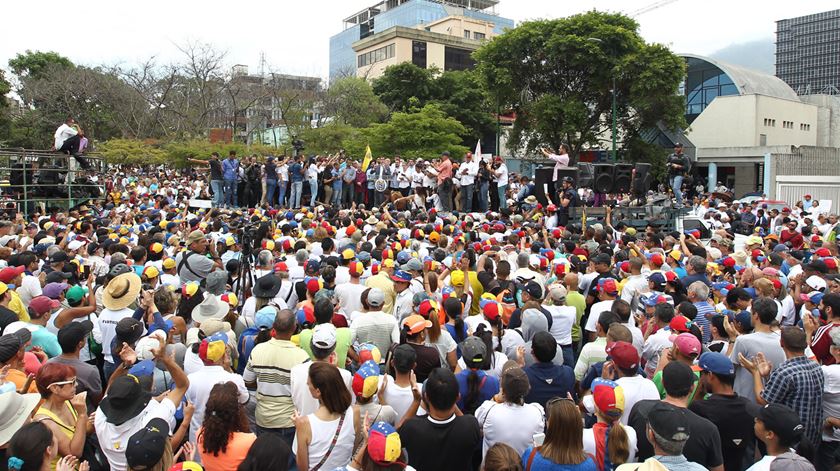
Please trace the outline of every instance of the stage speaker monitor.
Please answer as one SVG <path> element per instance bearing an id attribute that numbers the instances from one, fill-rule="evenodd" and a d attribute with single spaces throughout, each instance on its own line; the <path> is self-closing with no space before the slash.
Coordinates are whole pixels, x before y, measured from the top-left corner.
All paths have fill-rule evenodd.
<path id="1" fill-rule="evenodd" d="M 580 162 L 577 164 L 578 170 L 578 179 L 576 182 L 576 188 L 591 188 L 593 184 L 594 178 L 594 168 L 592 163 Z"/>
<path id="2" fill-rule="evenodd" d="M 633 172 L 634 168 L 633 164 L 623 163 L 616 163 L 615 165 L 613 190 L 610 193 L 629 193 L 631 189 Z"/>
<path id="3" fill-rule="evenodd" d="M 649 163 L 635 163 L 635 174 L 633 182 L 633 193 L 638 196 L 644 196 L 651 187 L 652 179 L 651 169 L 652 165 Z"/>
<path id="4" fill-rule="evenodd" d="M 592 189 L 596 192 L 606 194 L 611 192 L 613 188 L 614 180 L 615 165 L 607 163 L 598 163 L 593 165 L 593 180 Z"/>

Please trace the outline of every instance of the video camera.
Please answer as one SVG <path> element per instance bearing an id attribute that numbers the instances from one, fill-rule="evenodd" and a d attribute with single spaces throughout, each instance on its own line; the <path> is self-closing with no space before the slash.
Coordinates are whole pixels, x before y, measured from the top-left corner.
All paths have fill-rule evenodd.
<path id="1" fill-rule="evenodd" d="M 296 156 L 300 154 L 305 148 L 305 142 L 297 137 L 298 136 L 293 136 L 291 143 L 294 150 L 294 155 Z"/>

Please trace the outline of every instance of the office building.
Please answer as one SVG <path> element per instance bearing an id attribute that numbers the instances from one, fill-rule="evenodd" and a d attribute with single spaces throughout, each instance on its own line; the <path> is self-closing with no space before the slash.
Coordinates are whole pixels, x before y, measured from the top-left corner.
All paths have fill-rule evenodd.
<path id="1" fill-rule="evenodd" d="M 471 52 L 485 39 L 497 35 L 514 26 L 513 20 L 501 17 L 494 12 L 499 0 L 384 0 L 344 19 L 344 30 L 330 38 L 330 81 L 345 76 L 359 76 L 360 60 L 364 67 L 386 60 L 397 64 L 395 57 L 413 57 L 414 52 L 405 48 L 406 43 L 415 41 L 417 36 L 423 36 L 427 41 L 427 62 L 445 69 L 446 57 L 445 45 L 450 45 L 450 62 L 464 61 L 463 53 L 454 49 L 460 49 Z M 378 34 L 388 35 L 395 47 L 389 48 L 381 41 L 367 39 Z M 363 54 L 374 53 L 366 58 L 359 58 L 360 49 Z M 429 42 L 443 46 L 428 46 Z M 456 35 L 463 41 L 455 41 Z M 440 21 L 451 17 L 449 22 Z M 433 34 L 426 37 L 423 32 Z M 488 25 L 492 25 L 490 30 L 485 29 Z M 420 32 L 406 31 L 412 29 Z"/>
<path id="2" fill-rule="evenodd" d="M 800 95 L 823 94 L 840 95 L 840 9 L 777 21 L 776 56 L 776 76 L 783 80 Z"/>

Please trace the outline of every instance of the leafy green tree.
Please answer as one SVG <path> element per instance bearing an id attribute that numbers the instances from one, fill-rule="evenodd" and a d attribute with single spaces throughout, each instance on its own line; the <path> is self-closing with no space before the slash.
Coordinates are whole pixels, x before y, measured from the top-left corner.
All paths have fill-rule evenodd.
<path id="1" fill-rule="evenodd" d="M 637 21 L 621 14 L 592 11 L 560 19 L 525 22 L 490 41 L 474 53 L 478 70 L 493 98 L 517 115 L 509 140 L 510 150 L 531 153 L 543 145 L 557 149 L 562 142 L 569 144 L 573 160 L 585 146 L 600 146 L 602 140 L 610 140 L 613 79 L 617 101 L 618 140 L 626 153 L 633 154 L 632 146 L 641 130 L 649 128 L 660 122 L 670 128 L 684 127 L 683 97 L 678 94 L 678 87 L 685 74 L 685 62 L 660 44 L 647 44 L 639 34 Z"/>
<path id="2" fill-rule="evenodd" d="M 372 87 L 366 80 L 356 77 L 346 77 L 333 82 L 327 91 L 324 102 L 326 114 L 333 117 L 338 123 L 359 128 L 366 127 L 372 123 L 384 121 L 387 117 L 389 110 L 374 93 Z"/>
<path id="3" fill-rule="evenodd" d="M 392 112 L 408 112 L 414 107 L 421 108 L 428 102 L 438 96 L 434 78 L 436 70 L 421 68 L 409 62 L 405 62 L 388 67 L 382 76 L 373 81 L 373 91 Z"/>
<path id="4" fill-rule="evenodd" d="M 26 50 L 25 53 L 18 53 L 14 58 L 9 60 L 9 66 L 14 74 L 22 78 L 27 78 L 38 79 L 43 77 L 47 70 L 53 67 L 62 68 L 71 68 L 75 66 L 69 59 L 55 52 L 50 51 L 46 52 Z"/>
<path id="5" fill-rule="evenodd" d="M 362 135 L 367 139 L 375 155 L 399 155 L 410 158 L 429 158 L 438 156 L 442 151 L 449 151 L 454 158 L 463 155 L 468 149 L 462 145 L 462 140 L 460 136 L 466 132 L 464 126 L 455 119 L 446 115 L 437 104 L 430 104 L 415 112 L 398 112 L 393 114 L 389 122 L 382 124 L 376 124 L 362 130 Z"/>
<path id="6" fill-rule="evenodd" d="M 11 85 L 5 78 L 4 71 L 0 68 L 0 144 L 8 140 L 11 129 L 11 113 L 9 101 L 6 96 L 11 90 Z"/>
<path id="7" fill-rule="evenodd" d="M 300 136 L 305 142 L 306 152 L 313 154 L 333 154 L 345 147 L 345 142 L 349 139 L 358 138 L 359 130 L 346 124 L 336 123 L 330 123 L 322 127 L 306 129 Z"/>
<path id="8" fill-rule="evenodd" d="M 482 137 L 495 131 L 495 120 L 492 115 L 496 108 L 491 102 L 491 97 L 484 87 L 480 77 L 473 71 L 446 71 L 435 79 L 435 99 L 431 102 L 438 104 L 443 111 L 463 124 L 466 132 L 461 136 L 465 144 L 472 146 Z"/>
<path id="9" fill-rule="evenodd" d="M 168 161 L 169 154 L 156 141 L 145 141 L 133 139 L 113 139 L 102 143 L 98 146 L 97 151 L 108 163 L 119 164 L 160 164 Z"/>

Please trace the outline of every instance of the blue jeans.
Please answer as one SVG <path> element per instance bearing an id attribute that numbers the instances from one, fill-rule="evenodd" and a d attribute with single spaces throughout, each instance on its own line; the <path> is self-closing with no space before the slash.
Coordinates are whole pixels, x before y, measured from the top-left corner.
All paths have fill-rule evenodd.
<path id="1" fill-rule="evenodd" d="M 277 186 L 277 180 L 266 180 L 266 193 L 262 199 L 271 206 L 273 206 L 272 202 L 273 200 L 272 198 L 274 194 L 275 190 Z"/>
<path id="2" fill-rule="evenodd" d="M 574 368 L 575 364 L 576 364 L 576 360 L 574 354 L 573 347 L 570 343 L 570 345 L 560 346 L 563 356 L 563 364 L 570 367 L 570 368 Z"/>
<path id="3" fill-rule="evenodd" d="M 224 200 L 224 184 L 223 180 L 211 180 L 210 184 L 213 195 L 213 206 L 218 207 L 222 205 Z"/>
<path id="4" fill-rule="evenodd" d="M 310 188 L 311 195 L 310 206 L 313 207 L 316 205 L 316 200 L 318 192 L 318 180 L 316 179 L 310 179 L 308 181 Z"/>
<path id="5" fill-rule="evenodd" d="M 278 207 L 285 207 L 285 199 L 287 187 L 287 181 L 282 180 L 278 180 Z"/>
<path id="6" fill-rule="evenodd" d="M 289 200 L 290 207 L 293 209 L 296 209 L 300 208 L 302 192 L 303 185 L 303 181 L 295 181 L 291 183 L 291 192 Z"/>
<path id="7" fill-rule="evenodd" d="M 224 205 L 228 207 L 236 207 L 238 203 L 237 193 L 238 191 L 237 180 L 224 179 Z"/>
<path id="8" fill-rule="evenodd" d="M 507 185 L 503 185 L 505 186 L 498 186 L 499 208 L 499 209 L 507 207 L 506 199 L 506 195 Z"/>
<path id="9" fill-rule="evenodd" d="M 472 208 L 474 184 L 468 185 L 462 185 L 460 189 L 461 193 L 461 207 L 460 211 L 463 213 L 471 212 Z"/>
<path id="10" fill-rule="evenodd" d="M 482 212 L 486 212 L 488 210 L 489 198 L 489 182 L 483 182 L 479 184 L 478 203 L 478 211 Z"/>
<path id="11" fill-rule="evenodd" d="M 674 193 L 677 204 L 683 204 L 683 198 L 681 188 L 683 180 L 683 175 L 677 175 L 670 178 L 670 185 Z"/>
<path id="12" fill-rule="evenodd" d="M 343 188 L 340 186 L 336 187 L 333 187 L 333 191 L 331 204 L 336 207 L 339 207 L 341 203 L 342 195 Z"/>

